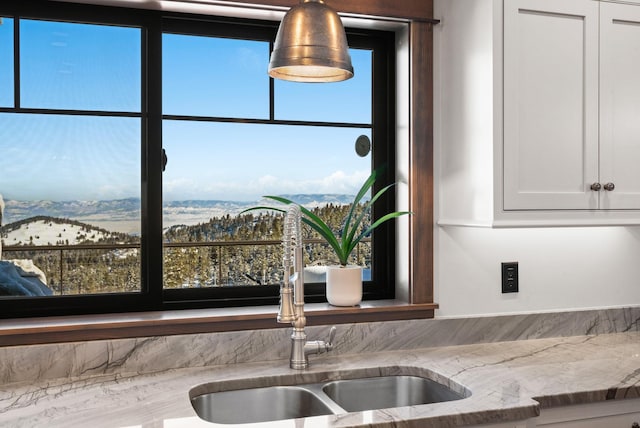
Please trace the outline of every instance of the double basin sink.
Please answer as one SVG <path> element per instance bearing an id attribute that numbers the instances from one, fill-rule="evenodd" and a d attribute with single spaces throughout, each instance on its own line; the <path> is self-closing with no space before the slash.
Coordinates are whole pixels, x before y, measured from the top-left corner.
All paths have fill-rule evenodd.
<path id="1" fill-rule="evenodd" d="M 426 377 L 412 375 L 398 374 L 373 377 L 356 377 L 345 379 L 343 374 L 336 380 L 327 380 L 320 382 L 291 385 L 275 385 L 262 387 L 227 390 L 221 390 L 217 392 L 201 393 L 202 387 L 193 389 L 190 395 L 193 408 L 201 419 L 218 424 L 237 424 L 273 421 L 352 412 L 436 403 L 464 399 L 472 394 L 467 389 L 449 381 L 448 386 Z"/>

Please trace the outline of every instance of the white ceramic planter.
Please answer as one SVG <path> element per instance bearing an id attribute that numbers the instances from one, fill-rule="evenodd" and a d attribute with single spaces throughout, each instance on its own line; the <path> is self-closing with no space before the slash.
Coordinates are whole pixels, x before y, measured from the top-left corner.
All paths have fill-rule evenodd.
<path id="1" fill-rule="evenodd" d="M 345 267 L 339 266 L 328 266 L 326 273 L 326 296 L 329 303 L 335 306 L 354 306 L 359 304 L 362 299 L 362 267 L 349 265 Z"/>

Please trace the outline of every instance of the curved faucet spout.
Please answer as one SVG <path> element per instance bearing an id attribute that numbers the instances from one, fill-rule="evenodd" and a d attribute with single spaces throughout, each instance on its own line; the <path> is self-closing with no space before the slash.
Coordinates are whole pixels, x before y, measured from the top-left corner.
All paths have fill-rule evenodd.
<path id="1" fill-rule="evenodd" d="M 296 321 L 296 312 L 294 308 L 294 290 L 299 281 L 304 285 L 303 269 L 298 270 L 298 247 L 300 247 L 300 254 L 302 254 L 301 235 L 301 213 L 298 206 L 291 205 L 287 211 L 284 223 L 283 244 L 283 263 L 284 275 L 283 282 L 280 289 L 280 306 L 277 318 L 278 323 L 288 323 Z"/>

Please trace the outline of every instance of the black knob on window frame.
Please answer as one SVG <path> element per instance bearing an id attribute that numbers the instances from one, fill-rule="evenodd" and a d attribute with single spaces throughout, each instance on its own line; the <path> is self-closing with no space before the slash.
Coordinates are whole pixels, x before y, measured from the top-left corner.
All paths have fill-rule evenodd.
<path id="1" fill-rule="evenodd" d="M 168 158 L 165 149 L 162 149 L 162 169 L 163 173 L 166 169 L 166 167 L 168 160 Z"/>

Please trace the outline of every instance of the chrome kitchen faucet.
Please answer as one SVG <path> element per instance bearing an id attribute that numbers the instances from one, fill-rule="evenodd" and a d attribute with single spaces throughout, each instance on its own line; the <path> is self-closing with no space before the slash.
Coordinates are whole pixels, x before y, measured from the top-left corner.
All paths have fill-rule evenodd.
<path id="1" fill-rule="evenodd" d="M 280 289 L 280 305 L 277 317 L 277 323 L 291 323 L 293 327 L 291 341 L 290 368 L 295 369 L 304 369 L 309 366 L 308 355 L 324 353 L 333 349 L 333 342 L 337 327 L 332 327 L 327 341 L 307 341 L 305 330 L 306 320 L 304 312 L 304 267 L 302 245 L 301 222 L 301 210 L 297 205 L 291 204 L 287 210 L 284 225 L 283 243 L 284 251 L 283 261 L 284 275 L 283 282 Z"/>

